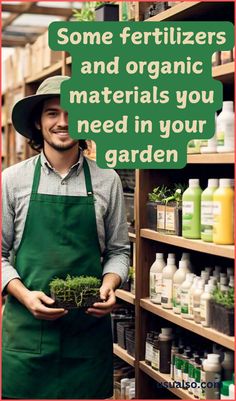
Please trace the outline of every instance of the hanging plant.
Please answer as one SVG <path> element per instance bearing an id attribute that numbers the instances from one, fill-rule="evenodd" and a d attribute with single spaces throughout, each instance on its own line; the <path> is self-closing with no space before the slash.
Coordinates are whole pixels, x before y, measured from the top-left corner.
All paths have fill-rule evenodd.
<path id="1" fill-rule="evenodd" d="M 51 297 L 55 300 L 53 307 L 65 308 L 66 309 L 83 308 L 87 308 L 93 305 L 94 302 L 102 302 L 100 298 L 100 291 L 101 281 L 95 277 L 90 276 L 86 276 L 72 277 L 68 275 L 65 280 L 57 278 L 51 281 L 49 285 L 51 293 Z"/>

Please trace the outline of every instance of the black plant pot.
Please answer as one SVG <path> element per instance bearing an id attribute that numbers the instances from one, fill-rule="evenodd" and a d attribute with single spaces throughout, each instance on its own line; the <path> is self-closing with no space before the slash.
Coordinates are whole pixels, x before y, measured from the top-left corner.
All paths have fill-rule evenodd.
<path id="1" fill-rule="evenodd" d="M 111 4 L 105 4 L 100 6 L 95 9 L 95 21 L 119 21 L 119 5 Z"/>
<path id="2" fill-rule="evenodd" d="M 66 294 L 66 299 L 64 293 L 60 295 L 61 294 L 55 294 L 52 290 L 51 292 L 51 296 L 55 301 L 55 303 L 51 306 L 54 308 L 64 308 L 68 310 L 73 309 L 86 309 L 90 307 L 96 302 L 103 302 L 100 298 L 100 289 L 95 288 L 93 289 L 89 289 L 85 290 L 82 292 L 83 293 L 71 290 L 69 291 L 71 292 Z"/>
<path id="3" fill-rule="evenodd" d="M 152 202 L 150 201 L 146 203 L 146 216 L 147 228 L 157 231 L 157 202 Z"/>

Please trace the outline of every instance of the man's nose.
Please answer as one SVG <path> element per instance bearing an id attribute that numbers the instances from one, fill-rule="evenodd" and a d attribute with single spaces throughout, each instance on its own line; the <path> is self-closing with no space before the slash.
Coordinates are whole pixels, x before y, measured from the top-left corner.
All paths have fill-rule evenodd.
<path id="1" fill-rule="evenodd" d="M 68 126 L 68 113 L 66 112 L 61 112 L 59 115 L 58 121 L 58 125 L 61 126 Z"/>

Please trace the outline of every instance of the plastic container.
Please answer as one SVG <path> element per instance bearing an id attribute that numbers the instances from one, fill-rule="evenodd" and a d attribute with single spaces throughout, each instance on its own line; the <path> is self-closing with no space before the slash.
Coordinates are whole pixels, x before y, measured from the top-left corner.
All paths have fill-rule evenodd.
<path id="1" fill-rule="evenodd" d="M 164 268 L 162 272 L 162 287 L 161 304 L 163 308 L 168 309 L 172 309 L 173 307 L 173 277 L 175 273 L 177 270 L 177 268 L 175 264 L 175 258 L 169 256 L 167 260 L 167 264 Z"/>
<path id="2" fill-rule="evenodd" d="M 171 357 L 171 351 L 172 341 L 173 337 L 171 328 L 162 328 L 160 333 L 159 335 L 159 339 L 160 359 L 160 365 L 159 369 L 161 373 L 170 373 Z"/>
<path id="3" fill-rule="evenodd" d="M 213 400 L 220 399 L 220 388 L 221 374 L 221 370 L 220 355 L 216 354 L 208 354 L 206 359 L 204 360 L 202 365 L 203 369 L 201 376 L 201 381 L 206 382 L 206 388 L 202 389 L 206 399 Z M 212 383 L 210 384 L 208 386 L 208 383 Z"/>
<path id="4" fill-rule="evenodd" d="M 199 185 L 199 179 L 189 179 L 189 188 L 183 193 L 182 212 L 182 219 L 183 217 L 182 226 L 182 236 L 186 238 L 197 239 L 201 237 L 201 231 L 200 222 L 201 218 L 200 214 L 201 196 L 202 191 Z"/>
<path id="5" fill-rule="evenodd" d="M 215 132 L 213 136 L 213 137 L 208 140 L 207 141 L 207 146 L 201 146 L 200 151 L 200 152 L 204 154 L 209 153 L 216 153 L 217 151 L 217 134 L 216 130 L 217 124 L 217 115 L 215 112 Z"/>
<path id="6" fill-rule="evenodd" d="M 233 101 L 224 101 L 223 103 L 223 107 L 221 113 L 218 115 L 217 120 L 217 152 L 221 153 L 230 152 L 234 152 L 234 120 Z"/>
<path id="7" fill-rule="evenodd" d="M 156 253 L 156 259 L 154 263 L 152 265 L 150 269 L 150 277 L 149 275 L 150 281 L 150 293 L 149 291 L 151 303 L 152 302 L 156 304 L 161 304 L 162 284 L 162 273 L 163 269 L 166 265 L 165 260 L 164 262 L 164 257 L 163 253 Z"/>
<path id="8" fill-rule="evenodd" d="M 213 195 L 219 184 L 218 179 L 208 179 L 208 187 L 202 192 L 201 197 L 201 239 L 204 241 L 208 242 L 212 242 L 213 240 Z"/>
<path id="9" fill-rule="evenodd" d="M 180 300 L 181 292 L 181 284 L 185 281 L 187 272 L 188 273 L 190 273 L 187 260 L 181 260 L 179 263 L 179 268 L 175 273 L 173 277 L 173 309 L 174 313 L 179 314 L 181 313 L 181 304 Z"/>
<path id="10" fill-rule="evenodd" d="M 221 362 L 222 368 L 222 379 L 226 381 L 231 380 L 232 380 L 232 376 L 234 371 L 234 353 L 230 351 L 225 351 L 224 354 L 224 358 L 222 364 Z"/>
<path id="11" fill-rule="evenodd" d="M 184 318 L 188 319 L 192 319 L 192 317 L 190 314 L 190 290 L 193 280 L 193 275 L 192 273 L 188 273 L 187 272 L 185 281 L 182 283 L 181 288 L 181 293 L 180 297 L 181 303 L 181 316 Z"/>
<path id="12" fill-rule="evenodd" d="M 200 324 L 201 322 L 200 307 L 201 295 L 203 294 L 204 290 L 204 281 L 201 279 L 200 279 L 197 284 L 196 288 L 193 293 L 193 318 L 195 323 Z"/>
<path id="13" fill-rule="evenodd" d="M 204 327 L 210 327 L 211 319 L 210 311 L 211 313 L 210 301 L 213 299 L 211 287 L 210 285 L 205 285 L 205 287 L 204 291 L 201 296 L 200 301 L 200 317 L 201 325 Z"/>
<path id="14" fill-rule="evenodd" d="M 183 252 L 181 257 L 181 261 L 186 261 L 188 266 L 189 271 L 192 272 L 192 264 L 190 258 L 190 253 L 186 252 Z"/>
<path id="15" fill-rule="evenodd" d="M 219 188 L 214 192 L 213 197 L 213 217 L 214 221 L 213 226 L 213 242 L 217 244 L 230 245 L 234 243 L 234 192 L 231 187 L 231 183 L 230 179 L 219 179 Z"/>

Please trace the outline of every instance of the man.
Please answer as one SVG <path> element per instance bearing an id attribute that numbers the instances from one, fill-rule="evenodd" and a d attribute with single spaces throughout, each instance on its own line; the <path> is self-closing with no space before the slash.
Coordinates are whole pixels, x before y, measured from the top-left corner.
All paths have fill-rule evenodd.
<path id="1" fill-rule="evenodd" d="M 22 99 L 14 107 L 12 115 L 13 125 L 18 132 L 30 139 L 35 148 L 42 148 L 41 154 L 24 161 L 3 171 L 3 289 L 8 295 L 3 318 L 3 398 L 44 399 L 93 399 L 112 397 L 112 335 L 109 315 L 115 303 L 115 290 L 126 280 L 129 263 L 129 248 L 122 190 L 120 181 L 115 171 L 99 169 L 94 161 L 86 160 L 78 141 L 70 138 L 68 132 L 68 115 L 60 106 L 60 84 L 69 77 L 57 76 L 46 79 L 40 86 L 36 95 Z M 53 300 L 50 296 L 49 283 L 55 277 L 65 278 L 68 273 L 72 276 L 87 275 L 98 277 L 102 279 L 100 294 L 104 302 L 96 303 L 85 312 L 76 310 L 69 311 L 53 307 Z M 11 249 L 15 252 L 14 268 L 9 261 Z"/>

